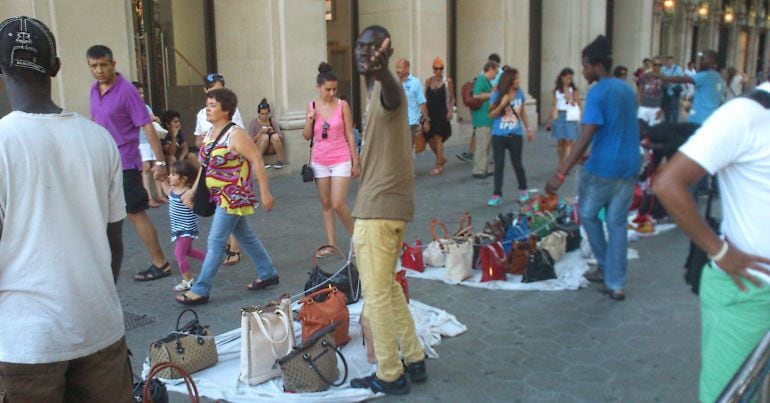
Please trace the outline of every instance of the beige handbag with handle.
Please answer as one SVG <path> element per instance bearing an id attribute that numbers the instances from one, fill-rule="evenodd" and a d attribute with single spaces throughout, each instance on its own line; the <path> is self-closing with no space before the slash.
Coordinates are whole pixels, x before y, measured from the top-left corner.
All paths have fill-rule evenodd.
<path id="1" fill-rule="evenodd" d="M 460 282 L 473 276 L 472 262 L 473 252 L 473 247 L 471 241 L 467 240 L 467 241 L 452 243 L 445 245 L 447 251 L 446 260 L 446 264 L 447 274 L 450 279 L 456 282 Z"/>
<path id="2" fill-rule="evenodd" d="M 290 353 L 295 344 L 291 304 L 288 295 L 282 295 L 280 300 L 272 301 L 263 307 L 249 306 L 241 309 L 241 346 L 240 363 L 241 369 L 239 381 L 252 386 L 259 384 L 280 376 L 281 372 L 276 362 Z"/>
<path id="3" fill-rule="evenodd" d="M 218 361 L 218 356 L 214 336 L 208 326 L 201 325 L 196 312 L 191 309 L 186 309 L 178 315 L 176 330 L 164 338 L 151 344 L 150 349 L 150 366 L 163 362 L 170 362 L 176 364 L 190 374 L 215 365 Z M 157 375 L 161 378 L 170 379 L 182 378 L 182 374 L 172 367 L 161 370 Z M 194 320 L 180 327 L 180 322 L 185 312 L 191 312 L 194 316 Z"/>
<path id="4" fill-rule="evenodd" d="M 566 243 L 568 235 L 565 231 L 557 230 L 545 237 L 538 243 L 538 247 L 543 250 L 547 251 L 553 260 L 556 261 L 560 260 L 566 253 Z"/>
<path id="5" fill-rule="evenodd" d="M 449 233 L 445 224 L 437 219 L 432 219 L 430 223 L 430 230 L 433 240 L 423 252 L 423 258 L 425 265 L 435 267 L 443 267 L 446 263 L 446 256 L 447 252 L 446 247 L 447 244 L 453 243 L 449 236 Z M 441 227 L 444 233 L 443 238 L 439 238 L 436 232 L 436 226 Z"/>

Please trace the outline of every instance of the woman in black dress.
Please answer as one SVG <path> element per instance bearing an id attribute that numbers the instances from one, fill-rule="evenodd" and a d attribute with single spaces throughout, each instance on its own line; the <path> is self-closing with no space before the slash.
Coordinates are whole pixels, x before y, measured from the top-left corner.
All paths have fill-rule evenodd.
<path id="1" fill-rule="evenodd" d="M 444 76 L 444 71 L 445 65 L 442 59 L 438 57 L 433 60 L 433 67 L 434 75 L 427 79 L 425 84 L 426 90 L 426 102 L 429 116 L 423 120 L 423 131 L 425 134 L 426 141 L 430 146 L 436 156 L 436 164 L 430 175 L 439 175 L 442 173 L 443 165 L 448 161 L 444 155 L 444 141 L 451 136 L 451 127 L 450 123 L 455 105 L 454 86 L 452 79 Z"/>

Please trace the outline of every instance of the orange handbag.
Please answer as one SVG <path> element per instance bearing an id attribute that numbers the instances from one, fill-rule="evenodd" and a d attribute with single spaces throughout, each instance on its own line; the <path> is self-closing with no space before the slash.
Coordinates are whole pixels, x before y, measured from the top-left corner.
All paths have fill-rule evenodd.
<path id="1" fill-rule="evenodd" d="M 525 273 L 531 251 L 537 247 L 536 239 L 530 236 L 527 240 L 518 242 L 514 240 L 511 251 L 507 258 L 508 267 L 508 273 L 515 275 L 522 275 Z"/>
<path id="2" fill-rule="evenodd" d="M 331 287 L 327 287 L 313 293 L 300 300 L 301 308 L 298 315 L 298 319 L 302 325 L 302 343 L 304 344 L 308 340 L 317 332 L 334 323 L 339 323 L 334 330 L 335 346 L 341 347 L 350 341 L 349 330 L 349 313 L 346 302 L 346 296 L 336 288 Z M 319 302 L 314 298 L 322 295 L 326 295 L 325 301 Z"/>

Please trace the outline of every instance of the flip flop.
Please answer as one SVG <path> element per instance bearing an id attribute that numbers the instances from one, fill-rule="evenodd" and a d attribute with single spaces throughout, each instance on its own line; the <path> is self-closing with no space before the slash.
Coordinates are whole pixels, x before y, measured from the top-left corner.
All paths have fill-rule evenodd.
<path id="1" fill-rule="evenodd" d="M 186 293 L 175 296 L 175 301 L 183 305 L 193 306 L 194 305 L 201 305 L 207 303 L 209 299 L 209 296 L 200 296 L 197 298 L 190 298 Z"/>
<path id="2" fill-rule="evenodd" d="M 251 291 L 256 291 L 269 287 L 267 286 L 279 285 L 279 277 L 277 274 L 263 280 L 255 280 L 251 282 L 251 283 L 247 285 L 247 289 Z"/>
<path id="3" fill-rule="evenodd" d="M 332 248 L 326 247 L 328 248 L 323 248 L 316 253 L 316 257 L 321 258 L 329 256 L 335 254 L 335 250 Z"/>
<path id="4" fill-rule="evenodd" d="M 431 175 L 436 176 L 441 174 L 443 170 L 443 167 L 441 166 L 436 166 L 430 173 Z"/>
<path id="5" fill-rule="evenodd" d="M 169 276 L 171 275 L 170 264 L 167 262 L 163 267 L 159 268 L 152 263 L 149 268 L 144 271 L 138 273 L 133 277 L 135 281 L 150 281 Z"/>
<path id="6" fill-rule="evenodd" d="M 226 253 L 226 257 L 223 263 L 224 266 L 233 266 L 240 262 L 241 258 L 241 256 L 240 252 L 235 252 L 228 250 Z M 232 258 L 235 257 L 234 261 Z"/>

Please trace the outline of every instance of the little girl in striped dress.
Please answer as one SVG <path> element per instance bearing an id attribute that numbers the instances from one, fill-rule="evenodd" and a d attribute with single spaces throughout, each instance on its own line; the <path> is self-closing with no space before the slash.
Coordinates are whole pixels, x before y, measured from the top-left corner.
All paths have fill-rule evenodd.
<path id="1" fill-rule="evenodd" d="M 195 180 L 196 169 L 186 160 L 178 160 L 171 165 L 168 184 L 164 182 L 164 190 L 169 196 L 169 212 L 171 240 L 174 244 L 174 254 L 183 278 L 181 282 L 174 287 L 174 291 L 187 291 L 192 287 L 194 279 L 190 270 L 190 264 L 187 258 L 188 256 L 201 261 L 205 260 L 205 252 L 193 247 L 193 241 L 199 236 L 199 221 L 195 213 L 181 201 L 182 195 L 191 190 L 191 187 Z"/>

